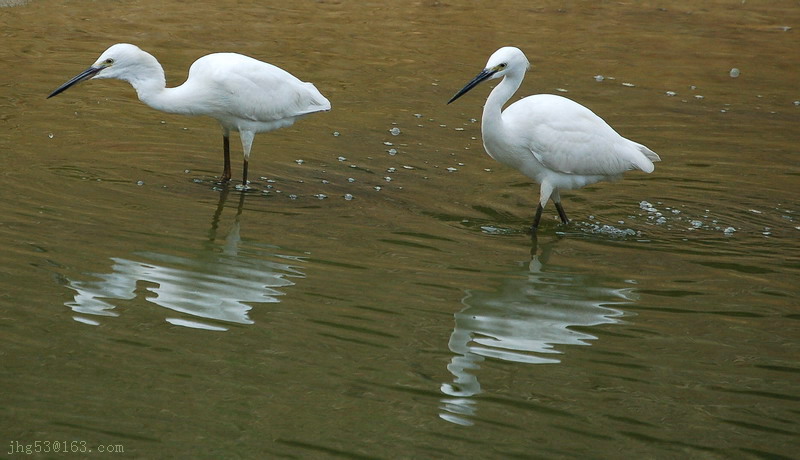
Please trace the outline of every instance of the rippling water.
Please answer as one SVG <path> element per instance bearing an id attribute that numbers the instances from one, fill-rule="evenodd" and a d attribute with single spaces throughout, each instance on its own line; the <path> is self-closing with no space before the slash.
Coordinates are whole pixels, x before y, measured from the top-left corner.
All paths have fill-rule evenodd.
<path id="1" fill-rule="evenodd" d="M 0 429 L 12 458 L 37 441 L 82 441 L 93 453 L 119 445 L 130 457 L 573 458 L 793 458 L 798 434 L 800 220 L 796 57 L 799 11 L 793 2 L 588 4 L 577 2 L 467 2 L 266 4 L 115 2 L 0 2 L 5 44 L 0 53 L 5 82 L 0 85 L 2 180 L 0 207 L 0 313 L 3 319 Z M 562 196 L 573 223 L 563 227 L 547 208 L 537 241 L 525 233 L 536 206 L 536 186 L 483 154 L 478 120 L 488 88 L 476 89 L 453 106 L 444 105 L 498 47 L 510 44 L 522 47 L 534 65 L 518 95 L 554 91 L 586 104 L 624 135 L 651 147 L 663 158 L 652 175 L 630 173 L 619 183 L 596 185 Z M 250 164 L 254 190 L 244 193 L 214 185 L 221 167 L 219 129 L 213 121 L 162 114 L 140 104 L 126 83 L 90 81 L 47 101 L 48 92 L 90 64 L 110 43 L 134 42 L 160 58 L 170 85 L 180 84 L 191 61 L 210 51 L 239 51 L 277 64 L 320 88 L 335 108 L 256 139 Z"/>

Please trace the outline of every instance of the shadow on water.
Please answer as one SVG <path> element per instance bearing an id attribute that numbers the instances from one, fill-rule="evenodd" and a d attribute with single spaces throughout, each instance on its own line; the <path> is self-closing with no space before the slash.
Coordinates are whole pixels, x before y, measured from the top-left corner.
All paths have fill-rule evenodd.
<path id="1" fill-rule="evenodd" d="M 453 382 L 441 384 L 441 392 L 448 396 L 442 399 L 440 418 L 456 424 L 472 426 L 478 402 L 474 397 L 482 392 L 477 373 L 484 358 L 492 358 L 508 362 L 526 364 L 559 364 L 557 345 L 587 345 L 598 337 L 573 328 L 618 323 L 625 312 L 613 307 L 635 301 L 632 287 L 616 289 L 603 286 L 606 280 L 572 271 L 551 263 L 550 257 L 559 237 L 539 246 L 537 237 L 533 236 L 531 260 L 502 279 L 502 284 L 493 291 L 468 290 L 462 300 L 464 308 L 455 314 L 455 325 L 447 347 L 455 354 L 447 368 L 453 376 Z"/>
<path id="2" fill-rule="evenodd" d="M 200 250 L 192 250 L 190 258 L 149 251 L 135 252 L 131 258 L 112 257 L 113 264 L 110 273 L 91 273 L 97 280 L 87 281 L 68 279 L 67 287 L 76 291 L 73 300 L 65 303 L 75 312 L 84 315 L 119 317 L 112 300 L 131 300 L 137 298 L 137 283 L 146 282 L 155 285 L 147 287 L 147 291 L 155 295 L 146 298 L 149 302 L 190 316 L 191 318 L 166 318 L 167 322 L 176 325 L 209 330 L 222 331 L 228 330 L 224 325 L 198 321 L 198 318 L 226 323 L 253 324 L 247 313 L 251 308 L 247 303 L 276 303 L 284 293 L 280 289 L 296 284 L 288 278 L 301 278 L 305 275 L 295 265 L 304 258 L 276 253 L 277 248 L 266 246 L 246 251 L 241 251 L 240 221 L 246 194 L 241 192 L 233 223 L 222 241 L 218 241 L 218 229 L 229 191 L 227 187 L 220 192 L 218 204 L 212 218 L 208 238 Z M 73 316 L 76 321 L 94 325 L 100 323 L 85 316 Z M 279 263 L 269 259 L 286 260 Z"/>

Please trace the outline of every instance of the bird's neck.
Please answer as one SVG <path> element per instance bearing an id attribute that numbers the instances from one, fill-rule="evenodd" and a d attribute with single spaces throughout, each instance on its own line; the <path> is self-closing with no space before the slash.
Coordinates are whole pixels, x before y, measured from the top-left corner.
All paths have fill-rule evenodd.
<path id="1" fill-rule="evenodd" d="M 187 107 L 184 106 L 186 100 L 180 97 L 176 92 L 177 88 L 166 88 L 166 83 L 164 71 L 160 64 L 155 63 L 146 69 L 130 75 L 126 79 L 136 91 L 139 99 L 141 101 L 154 109 L 170 113 L 185 114 L 190 114 Z"/>
<path id="2" fill-rule="evenodd" d="M 488 97 L 484 107 L 482 121 L 482 131 L 484 138 L 488 137 L 495 137 L 499 139 L 504 137 L 504 129 L 502 117 L 502 110 L 503 106 L 513 95 L 520 86 L 524 73 L 515 74 L 509 73 L 503 79 L 492 91 Z"/>

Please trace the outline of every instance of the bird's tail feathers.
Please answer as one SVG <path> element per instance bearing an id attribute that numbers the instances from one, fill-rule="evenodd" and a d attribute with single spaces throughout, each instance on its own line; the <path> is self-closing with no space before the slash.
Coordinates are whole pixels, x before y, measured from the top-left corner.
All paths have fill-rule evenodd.
<path id="1" fill-rule="evenodd" d="M 636 146 L 640 153 L 644 155 L 644 159 L 640 157 L 640 161 L 637 161 L 636 164 L 637 168 L 647 173 L 651 173 L 655 168 L 653 163 L 661 161 L 660 156 L 656 153 L 645 146 L 637 143 Z"/>
<path id="2" fill-rule="evenodd" d="M 310 105 L 307 113 L 322 111 L 327 111 L 331 110 L 331 105 L 330 101 L 321 94 L 321 93 L 312 83 L 304 82 L 309 92 L 312 97 L 313 104 Z"/>

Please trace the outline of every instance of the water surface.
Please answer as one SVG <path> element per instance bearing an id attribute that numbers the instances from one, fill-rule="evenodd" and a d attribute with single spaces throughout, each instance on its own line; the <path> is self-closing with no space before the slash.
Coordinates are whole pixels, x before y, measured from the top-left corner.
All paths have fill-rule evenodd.
<path id="1" fill-rule="evenodd" d="M 797 60 L 800 11 L 794 2 L 646 2 L 642 3 L 528 2 L 323 2 L 270 5 L 229 2 L 142 2 L 5 2 L 0 12 L 6 45 L 0 49 L 0 102 L 2 173 L 0 208 L 0 312 L 3 318 L 0 432 L 7 443 L 84 440 L 89 448 L 121 445 L 130 457 L 571 458 L 792 458 L 798 438 L 798 280 L 800 256 Z M 518 94 L 559 93 L 590 107 L 624 135 L 655 149 L 663 159 L 653 174 L 629 173 L 623 181 L 562 194 L 572 224 L 560 226 L 554 210 L 547 208 L 538 240 L 526 235 L 538 193 L 533 183 L 483 154 L 478 123 L 488 83 L 448 107 L 445 102 L 482 68 L 492 51 L 509 43 L 524 50 L 534 65 Z M 213 120 L 162 114 L 142 105 L 123 81 L 91 81 L 49 100 L 44 97 L 116 42 L 134 42 L 161 60 L 170 85 L 181 84 L 193 59 L 213 51 L 238 51 L 273 63 L 314 84 L 332 101 L 333 112 L 309 116 L 290 128 L 256 137 L 250 164 L 253 190 L 243 193 L 214 184 L 221 169 L 220 132 Z M 239 176 L 238 142 L 234 141 L 234 178 Z"/>

